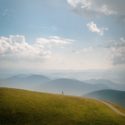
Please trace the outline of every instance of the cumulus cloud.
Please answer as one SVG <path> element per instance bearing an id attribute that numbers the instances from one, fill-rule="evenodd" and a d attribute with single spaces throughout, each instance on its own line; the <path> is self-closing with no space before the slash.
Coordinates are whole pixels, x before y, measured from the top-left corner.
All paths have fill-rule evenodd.
<path id="1" fill-rule="evenodd" d="M 73 41 L 74 40 L 58 37 L 60 36 L 51 36 L 47 38 L 38 38 L 36 41 L 36 42 L 39 46 L 39 44 L 46 46 L 44 45 L 55 46 L 59 46 L 71 44 Z"/>
<path id="2" fill-rule="evenodd" d="M 96 33 L 102 36 L 103 36 L 104 32 L 105 31 L 109 29 L 107 28 L 100 28 L 93 22 L 91 22 L 87 24 L 88 29 L 92 32 Z"/>
<path id="3" fill-rule="evenodd" d="M 0 56 L 3 57 L 7 58 L 8 57 L 26 59 L 26 58 L 30 59 L 28 58 L 36 58 L 40 57 L 43 58 L 47 57 L 50 53 L 50 52 L 44 49 L 44 46 L 41 46 L 39 49 L 36 45 L 36 43 L 32 45 L 31 45 L 25 41 L 25 37 L 23 36 L 21 36 L 17 35 L 17 36 L 1 37 L 0 38 Z"/>
<path id="4" fill-rule="evenodd" d="M 73 41 L 72 40 L 63 38 L 56 36 L 45 38 L 41 37 L 43 38 L 38 38 L 33 44 L 29 44 L 27 41 L 26 43 L 25 36 L 17 35 L 14 36 L 12 35 L 8 37 L 0 37 L 0 58 L 3 59 L 18 59 L 26 61 L 29 60 L 33 60 L 38 61 L 35 59 L 37 59 L 41 60 L 46 59 L 51 56 L 52 52 L 52 51 L 46 47 L 50 45 L 54 47 L 57 46 L 55 47 L 59 46 L 58 47 L 69 44 Z"/>
<path id="5" fill-rule="evenodd" d="M 124 38 L 120 38 L 120 40 L 118 41 L 114 41 L 116 40 L 111 41 L 108 47 L 109 49 L 110 47 L 112 58 L 113 64 L 116 65 L 125 64 L 125 39 Z"/>
<path id="6" fill-rule="evenodd" d="M 107 16 L 114 15 L 125 15 L 125 7 L 124 9 L 125 1 L 123 0 L 118 0 L 120 1 L 116 0 L 67 0 L 68 4 L 70 5 L 73 10 L 81 15 L 94 17 L 93 16 L 95 17 L 99 15 L 103 15 Z"/>

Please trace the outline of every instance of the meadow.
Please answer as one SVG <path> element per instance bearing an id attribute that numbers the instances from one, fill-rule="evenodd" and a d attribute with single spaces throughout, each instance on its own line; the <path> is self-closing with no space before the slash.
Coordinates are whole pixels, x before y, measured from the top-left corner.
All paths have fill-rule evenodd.
<path id="1" fill-rule="evenodd" d="M 69 96 L 45 93 L 35 92 L 24 90 L 5 88 L 0 88 L 0 125 L 125 125 L 125 117 L 119 115 L 113 111 L 108 107 L 104 104 L 99 101 L 93 99 L 89 99 L 80 97 Z M 120 110 L 125 110 L 121 108 L 120 108 Z"/>

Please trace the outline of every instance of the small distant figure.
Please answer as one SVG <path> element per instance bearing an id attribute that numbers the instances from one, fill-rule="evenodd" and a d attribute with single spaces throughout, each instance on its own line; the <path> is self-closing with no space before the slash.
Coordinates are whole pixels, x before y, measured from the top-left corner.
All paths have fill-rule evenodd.
<path id="1" fill-rule="evenodd" d="M 63 89 L 62 91 L 62 95 L 64 95 Z"/>

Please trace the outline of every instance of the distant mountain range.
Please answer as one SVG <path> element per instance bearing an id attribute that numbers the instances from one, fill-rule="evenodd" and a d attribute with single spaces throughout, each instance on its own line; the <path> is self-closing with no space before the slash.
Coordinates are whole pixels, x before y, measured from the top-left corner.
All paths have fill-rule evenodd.
<path id="1" fill-rule="evenodd" d="M 109 80 L 105 79 L 92 79 L 84 81 L 87 83 L 94 84 L 98 85 L 96 84 L 102 84 L 100 85 L 107 86 L 109 88 L 114 89 L 123 90 L 124 92 L 125 88 L 125 84 L 117 84 Z"/>
<path id="2" fill-rule="evenodd" d="M 99 90 L 108 89 L 117 89 L 121 90 L 119 89 L 124 88 L 120 85 L 114 84 L 114 83 L 108 80 L 100 79 L 99 80 L 93 79 L 84 81 L 80 81 L 75 79 L 61 78 L 56 79 L 52 79 L 46 76 L 42 75 L 37 75 L 34 74 L 30 75 L 18 75 L 5 79 L 0 80 L 0 86 L 3 87 L 11 87 L 16 88 L 27 89 L 36 91 L 40 91 L 54 93 L 61 93 L 62 91 L 67 95 L 77 95 L 79 96 L 84 94 L 87 93 Z"/>
<path id="3" fill-rule="evenodd" d="M 42 85 L 40 84 L 45 83 L 51 80 L 47 77 L 42 75 L 36 75 L 32 74 L 34 75 L 18 75 L 5 79 L 0 80 L 0 86 L 9 87 L 20 88 L 27 89 L 31 89 L 36 90 L 37 88 L 37 86 Z"/>
<path id="4" fill-rule="evenodd" d="M 48 82 L 44 84 L 44 89 L 45 87 L 47 91 L 52 92 L 50 91 L 54 92 L 59 93 L 62 91 L 64 91 L 64 94 L 78 95 L 82 95 L 84 93 L 91 92 L 96 90 L 100 90 L 106 88 L 104 89 L 108 89 L 108 87 L 100 84 L 96 85 L 90 84 L 83 81 L 81 81 L 73 79 L 69 79 L 61 78 L 63 79 L 59 79 L 51 80 Z M 43 85 L 42 85 L 38 88 L 42 88 Z"/>
<path id="5" fill-rule="evenodd" d="M 111 90 L 101 90 L 93 92 L 92 92 L 85 95 L 83 95 L 89 97 L 103 100 L 108 101 L 114 103 L 115 103 L 124 107 L 125 107 L 125 91 Z"/>
<path id="6" fill-rule="evenodd" d="M 3 82 L 10 83 L 12 83 L 16 81 L 17 82 L 29 82 L 31 83 L 38 82 L 36 83 L 40 82 L 38 83 L 49 81 L 47 80 L 51 80 L 47 77 L 42 75 L 18 75 L 5 79 L 3 79 Z"/>

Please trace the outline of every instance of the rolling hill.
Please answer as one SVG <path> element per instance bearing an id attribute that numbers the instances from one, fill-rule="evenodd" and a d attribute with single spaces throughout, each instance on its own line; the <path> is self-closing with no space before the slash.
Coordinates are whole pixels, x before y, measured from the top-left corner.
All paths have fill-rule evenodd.
<path id="1" fill-rule="evenodd" d="M 39 83 L 46 82 L 50 80 L 49 78 L 43 75 L 40 75 L 34 74 L 32 75 L 18 75 L 11 77 L 7 79 L 6 78 L 6 82 L 13 83 L 13 82 L 20 83 L 18 82 L 24 83 L 22 82 L 27 83 L 36 83 L 34 82 Z"/>
<path id="2" fill-rule="evenodd" d="M 10 77 L 9 78 L 0 80 L 0 86 L 7 87 L 12 87 L 17 88 L 28 89 L 37 90 L 38 86 L 42 84 L 43 83 L 48 82 L 50 79 L 47 77 L 43 75 L 38 75 L 34 74 L 32 75 L 18 75 Z"/>
<path id="3" fill-rule="evenodd" d="M 83 81 L 75 80 L 76 79 L 63 78 L 55 79 L 51 79 L 43 75 L 38 75 L 32 74 L 34 75 L 17 75 L 6 79 L 0 80 L 0 86 L 3 87 L 8 87 L 15 88 L 26 89 L 36 91 L 40 91 L 54 93 L 60 93 L 62 91 L 69 95 L 77 95 L 81 96 L 84 93 L 90 92 L 103 89 L 108 89 L 110 88 L 106 85 L 100 84 L 90 84 Z"/>
<path id="4" fill-rule="evenodd" d="M 66 95 L 76 95 L 80 96 L 84 93 L 90 92 L 103 89 L 107 89 L 108 87 L 101 84 L 95 85 L 87 83 L 86 82 L 73 79 L 63 78 L 59 78 L 61 79 L 57 79 L 51 80 L 49 81 L 44 84 L 40 85 L 38 88 L 43 91 L 43 87 L 45 92 L 45 90 L 48 92 L 60 93 L 63 90 Z"/>
<path id="5" fill-rule="evenodd" d="M 53 93 L 61 93 L 63 90 L 66 95 L 74 95 L 81 96 L 83 94 L 95 91 L 106 89 L 117 89 L 124 88 L 108 80 L 100 79 L 92 79 L 84 81 L 76 80 L 77 79 L 64 78 L 52 79 L 46 76 L 42 75 L 35 75 L 37 74 L 29 75 L 25 75 L 21 74 L 23 75 L 17 75 L 6 79 L 0 80 L 0 87 L 7 87 L 23 89 L 31 90 L 35 91 L 39 91 Z"/>
<path id="6" fill-rule="evenodd" d="M 86 83 L 97 85 L 101 84 L 103 87 L 107 87 L 114 90 L 120 90 L 125 91 L 125 84 L 123 83 L 119 83 L 121 84 L 110 81 L 112 80 L 102 79 L 88 79 L 90 80 L 85 80 Z"/>
<path id="7" fill-rule="evenodd" d="M 1 98 L 0 105 L 0 125 L 125 125 L 125 118 L 115 112 L 105 104 L 93 99 L 82 98 L 78 97 L 60 95 L 43 93 L 29 91 L 16 89 L 2 88 L 0 88 L 0 100 Z M 121 109 L 124 111 L 122 108 Z"/>
<path id="8" fill-rule="evenodd" d="M 115 103 L 121 106 L 125 107 L 125 91 L 111 90 L 100 90 L 98 91 L 92 92 L 87 94 L 86 96 L 88 97 L 100 99 L 105 100 L 110 102 Z"/>

